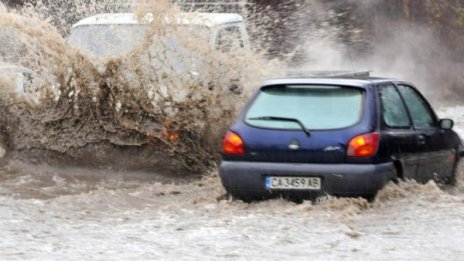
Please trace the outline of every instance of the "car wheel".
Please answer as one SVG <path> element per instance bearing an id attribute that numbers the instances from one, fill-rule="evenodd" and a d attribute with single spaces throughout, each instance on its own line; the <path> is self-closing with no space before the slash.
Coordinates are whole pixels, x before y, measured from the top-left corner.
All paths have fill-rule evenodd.
<path id="1" fill-rule="evenodd" d="M 230 191 L 229 194 L 232 198 L 234 200 L 240 200 L 246 203 L 251 203 L 251 202 L 259 200 L 259 196 L 258 198 L 257 196 L 246 192 L 238 191 Z"/>
<path id="2" fill-rule="evenodd" d="M 452 172 L 450 176 L 443 179 L 443 182 L 444 184 L 453 186 L 455 185 L 457 181 L 456 177 L 456 173 L 458 168 L 459 162 L 459 158 L 457 158 L 453 164 Z"/>
<path id="3" fill-rule="evenodd" d="M 373 202 L 375 200 L 377 193 L 371 193 L 373 194 L 368 194 L 362 195 L 362 198 L 366 199 L 368 202 Z"/>
<path id="4" fill-rule="evenodd" d="M 398 175 L 399 173 L 398 168 L 395 164 L 395 166 L 392 171 L 393 172 L 392 176 L 391 181 L 396 184 L 400 184 L 398 183 L 404 179 L 402 177 Z"/>

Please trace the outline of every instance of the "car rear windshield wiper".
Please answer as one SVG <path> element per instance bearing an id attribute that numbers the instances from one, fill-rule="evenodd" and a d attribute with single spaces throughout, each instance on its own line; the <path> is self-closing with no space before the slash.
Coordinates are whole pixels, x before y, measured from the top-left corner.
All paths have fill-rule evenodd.
<path id="1" fill-rule="evenodd" d="M 310 132 L 309 131 L 300 120 L 293 118 L 280 117 L 272 116 L 259 116 L 261 117 L 256 117 L 248 118 L 248 120 L 257 120 L 276 121 L 280 121 L 293 122 L 297 123 L 308 137 L 310 136 Z"/>

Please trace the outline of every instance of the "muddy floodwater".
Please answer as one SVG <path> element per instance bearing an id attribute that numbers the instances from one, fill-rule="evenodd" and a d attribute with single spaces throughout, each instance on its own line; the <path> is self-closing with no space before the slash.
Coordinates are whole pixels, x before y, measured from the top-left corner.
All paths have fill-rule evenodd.
<path id="1" fill-rule="evenodd" d="M 338 50 L 340 38 L 330 32 L 345 31 L 351 26 L 324 28 L 339 15 L 330 10 L 316 11 L 322 6 L 312 1 L 309 9 L 294 11 L 303 18 L 323 13 L 321 26 L 302 23 L 301 28 L 313 34 L 311 39 L 303 37 L 294 43 L 302 46 L 277 59 L 268 57 L 268 36 L 257 34 L 273 18 L 266 13 L 243 12 L 248 29 L 255 34 L 252 51 L 238 46 L 228 51 L 208 44 L 214 32 L 200 30 L 195 26 L 188 30 L 169 21 L 187 21 L 195 16 L 178 16 L 181 10 L 166 0 L 148 1 L 135 10 L 137 21 L 144 29 L 139 45 L 117 57 L 95 57 L 70 44 L 68 36 L 72 24 L 83 18 L 96 13 L 117 12 L 108 1 L 52 1 L 17 9 L 0 8 L 0 64 L 26 66 L 38 83 L 26 82 L 21 74 L 0 76 L 0 148 L 5 147 L 6 157 L 0 160 L 0 260 L 317 260 L 464 260 L 464 164 L 460 166 L 457 186 L 443 187 L 432 182 L 423 185 L 408 181 L 387 185 L 373 202 L 355 198 L 323 198 L 298 204 L 280 199 L 247 203 L 227 198 L 219 180 L 216 164 L 220 140 L 241 107 L 262 80 L 286 71 L 288 62 L 295 60 L 304 69 L 347 67 L 335 57 L 345 57 L 344 47 Z M 346 68 L 359 67 L 359 63 L 397 77 L 414 75 L 424 89 L 452 97 L 459 97 L 458 93 L 427 80 L 428 70 L 405 73 L 424 64 L 463 75 L 458 66 L 441 66 L 427 37 L 402 38 L 400 43 L 412 43 L 412 48 L 403 50 L 400 54 L 422 49 L 433 58 L 428 62 L 421 53 L 414 55 L 398 55 L 414 63 L 392 62 L 390 53 L 383 43 L 373 52 L 389 58 L 381 59 L 366 52 L 369 59 L 356 61 Z M 450 117 L 456 120 L 455 128 L 464 138 L 464 107 L 448 105 L 439 110 L 440 117 Z M 374 63 L 384 60 L 388 63 L 385 67 Z M 89 37 L 91 45 L 99 37 Z M 309 53 L 293 57 L 301 50 Z M 188 172 L 171 171 L 178 167 Z"/>
<path id="2" fill-rule="evenodd" d="M 441 188 L 434 183 L 422 185 L 409 181 L 387 186 L 371 204 L 362 199 L 341 198 L 328 198 L 315 202 L 294 203 L 278 199 L 249 204 L 222 198 L 224 194 L 215 170 L 201 179 L 190 179 L 161 176 L 155 172 L 131 172 L 107 169 L 61 168 L 12 161 L 0 163 L 0 171 L 0 259 L 5 260 L 250 260 L 342 260 L 461 260 L 464 253 L 464 180 L 461 166 L 457 186 Z M 458 120 L 458 129 L 462 122 L 464 109 L 460 107 L 449 107 L 440 112 L 452 116 Z"/>

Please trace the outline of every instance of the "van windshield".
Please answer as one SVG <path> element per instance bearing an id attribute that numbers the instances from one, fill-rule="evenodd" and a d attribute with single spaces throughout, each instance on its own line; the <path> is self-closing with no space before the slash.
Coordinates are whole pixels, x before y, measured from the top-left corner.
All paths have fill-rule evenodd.
<path id="1" fill-rule="evenodd" d="M 145 40 L 147 25 L 141 24 L 98 24 L 94 25 L 84 25 L 73 28 L 68 40 L 69 44 L 84 51 L 87 54 L 104 57 L 119 56 L 127 54 L 142 44 Z M 209 31 L 208 27 L 196 26 L 178 25 L 175 33 L 186 35 L 188 33 L 191 38 L 198 40 L 199 37 L 207 37 Z M 156 48 L 155 43 L 151 48 Z"/>
<path id="2" fill-rule="evenodd" d="M 252 126 L 264 128 L 285 129 L 301 129 L 301 125 L 295 122 L 288 121 L 270 120 L 265 119 L 265 117 L 276 117 L 296 119 L 302 123 L 309 130 L 319 130 L 338 129 L 348 127 L 357 123 L 360 119 L 362 110 L 363 92 L 361 89 L 332 86 L 300 85 L 289 85 L 287 86 L 274 86 L 263 88 L 246 113 L 246 123 Z"/>
<path id="3" fill-rule="evenodd" d="M 132 25 L 86 25 L 73 28 L 68 40 L 71 45 L 80 49 L 88 54 L 98 56 L 117 56 L 126 54 L 137 47 L 139 45 L 143 43 L 145 34 L 146 26 Z"/>

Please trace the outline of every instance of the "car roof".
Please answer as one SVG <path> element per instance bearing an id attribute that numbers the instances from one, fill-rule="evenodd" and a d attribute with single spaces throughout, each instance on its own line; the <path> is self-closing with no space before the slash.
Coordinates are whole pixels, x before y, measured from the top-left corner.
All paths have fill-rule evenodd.
<path id="1" fill-rule="evenodd" d="M 305 84 L 310 84 L 347 86 L 363 88 L 381 83 L 398 82 L 404 82 L 395 79 L 380 77 L 372 77 L 370 70 L 353 70 L 343 71 L 339 70 L 333 71 L 316 71 L 294 70 L 286 72 L 284 77 L 277 78 L 268 80 L 263 83 L 263 87 L 271 85 Z"/>
<path id="2" fill-rule="evenodd" d="M 396 80 L 384 78 L 375 78 L 371 77 L 367 78 L 349 78 L 327 77 L 321 78 L 291 78 L 273 79 L 265 81 L 261 86 L 280 85 L 303 84 L 311 84 L 315 85 L 317 84 L 326 85 L 349 86 L 363 88 L 365 88 L 374 84 L 386 82 L 396 82 Z"/>
<path id="3" fill-rule="evenodd" d="M 243 18 L 239 14 L 229 13 L 181 13 L 176 15 L 177 24 L 191 25 L 189 24 L 198 25 L 202 25 L 206 26 L 211 27 L 224 24 L 243 22 Z M 153 15 L 150 13 L 145 16 L 141 21 L 132 13 L 102 13 L 104 14 L 99 14 L 85 18 L 73 25 L 73 28 L 80 26 L 87 25 L 98 25 L 121 24 L 133 24 L 148 23 L 153 19 Z"/>

